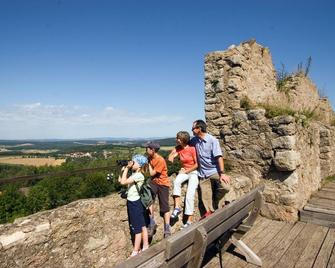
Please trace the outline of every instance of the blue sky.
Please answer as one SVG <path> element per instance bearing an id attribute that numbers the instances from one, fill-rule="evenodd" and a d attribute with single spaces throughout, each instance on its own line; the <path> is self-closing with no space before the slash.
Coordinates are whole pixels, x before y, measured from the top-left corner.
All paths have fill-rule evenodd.
<path id="1" fill-rule="evenodd" d="M 139 1 L 33 0 L 0 0 L 0 139 L 122 137 L 159 137 L 174 136 L 178 130 L 190 130 L 192 121 L 204 117 L 204 78 L 203 67 L 204 55 L 211 51 L 224 50 L 230 45 L 254 38 L 262 45 L 270 48 L 274 64 L 279 69 L 282 62 L 288 71 L 295 71 L 299 62 L 306 62 L 307 57 L 312 56 L 310 76 L 323 94 L 328 96 L 334 108 L 335 98 L 335 37 L 333 32 L 335 27 L 335 1 L 185 1 Z"/>

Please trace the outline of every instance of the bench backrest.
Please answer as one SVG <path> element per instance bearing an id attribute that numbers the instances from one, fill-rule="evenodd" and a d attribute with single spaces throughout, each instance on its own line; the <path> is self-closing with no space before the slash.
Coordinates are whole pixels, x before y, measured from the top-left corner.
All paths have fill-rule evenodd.
<path id="1" fill-rule="evenodd" d="M 261 193 L 265 186 L 259 186 L 232 203 L 225 207 L 217 210 L 210 216 L 180 231 L 168 238 L 163 240 L 137 256 L 131 258 L 116 267 L 126 267 L 180 267 L 187 264 L 188 267 L 200 267 L 206 249 L 214 242 L 225 235 L 229 238 L 233 234 L 238 240 L 251 228 L 260 210 L 262 203 L 262 197 Z"/>

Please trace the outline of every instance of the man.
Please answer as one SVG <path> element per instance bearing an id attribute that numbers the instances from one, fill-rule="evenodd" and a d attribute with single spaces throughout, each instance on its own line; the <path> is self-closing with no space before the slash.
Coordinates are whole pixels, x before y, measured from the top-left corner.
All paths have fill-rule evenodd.
<path id="1" fill-rule="evenodd" d="M 201 201 L 205 211 L 200 211 L 202 218 L 209 216 L 216 209 L 224 206 L 224 196 L 230 189 L 230 178 L 224 174 L 224 162 L 221 148 L 217 139 L 211 135 L 207 133 L 207 124 L 202 120 L 193 121 L 192 130 L 194 136 L 190 142 L 192 146 L 195 146 L 197 152 L 198 162 L 199 190 L 198 188 L 199 196 L 199 201 Z"/>
<path id="2" fill-rule="evenodd" d="M 151 177 L 150 186 L 152 190 L 154 201 L 156 196 L 158 196 L 160 210 L 160 214 L 164 220 L 164 238 L 165 238 L 171 235 L 170 219 L 169 196 L 169 191 L 170 181 L 167 174 L 167 165 L 165 160 L 162 156 L 157 153 L 160 148 L 159 144 L 155 142 L 148 142 L 143 146 L 146 148 L 146 152 L 148 156 L 149 162 L 149 172 Z M 154 220 L 153 204 L 149 209 L 151 214 L 150 219 L 150 223 L 148 229 L 149 236 L 153 236 L 157 225 Z"/>

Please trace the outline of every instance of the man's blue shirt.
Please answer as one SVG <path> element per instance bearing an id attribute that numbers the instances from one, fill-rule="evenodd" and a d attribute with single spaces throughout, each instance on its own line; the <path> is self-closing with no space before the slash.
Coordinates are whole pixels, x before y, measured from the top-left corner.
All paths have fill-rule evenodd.
<path id="1" fill-rule="evenodd" d="M 192 146 L 195 146 L 197 153 L 199 167 L 198 169 L 199 177 L 208 177 L 218 172 L 218 165 L 216 157 L 222 156 L 222 151 L 219 142 L 216 138 L 211 135 L 206 133 L 204 139 L 197 137 L 193 137 L 190 142 Z"/>

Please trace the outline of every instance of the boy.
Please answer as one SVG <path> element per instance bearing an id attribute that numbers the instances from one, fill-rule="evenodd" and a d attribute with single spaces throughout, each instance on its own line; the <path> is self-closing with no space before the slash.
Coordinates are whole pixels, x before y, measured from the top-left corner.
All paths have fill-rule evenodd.
<path id="1" fill-rule="evenodd" d="M 159 144 L 155 142 L 148 142 L 143 146 L 146 148 L 146 152 L 148 156 L 149 162 L 149 172 L 151 177 L 150 186 L 152 190 L 154 201 L 156 196 L 158 196 L 160 210 L 160 214 L 164 220 L 164 238 L 169 237 L 171 234 L 170 220 L 169 197 L 169 190 L 170 182 L 167 173 L 167 165 L 165 160 L 162 156 L 157 153 L 160 148 Z M 149 236 L 153 236 L 157 225 L 154 220 L 153 205 L 148 210 L 150 210 L 150 223 L 148 229 Z"/>

